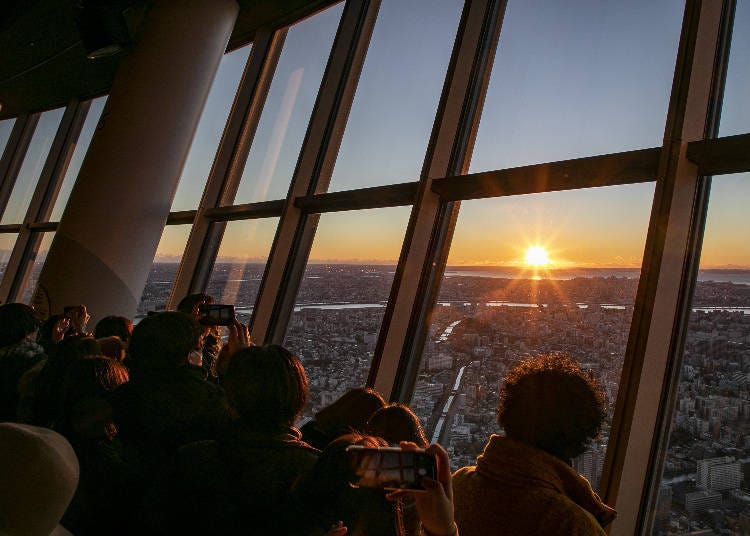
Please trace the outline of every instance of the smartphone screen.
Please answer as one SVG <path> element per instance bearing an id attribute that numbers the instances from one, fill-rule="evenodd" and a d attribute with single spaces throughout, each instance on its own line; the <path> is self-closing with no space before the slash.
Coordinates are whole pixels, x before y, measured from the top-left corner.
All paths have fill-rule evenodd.
<path id="1" fill-rule="evenodd" d="M 214 325 L 225 326 L 234 324 L 235 312 L 234 305 L 218 304 L 201 304 L 198 310 L 200 323 L 204 325 Z"/>
<path id="2" fill-rule="evenodd" d="M 400 489 L 423 490 L 422 479 L 426 477 L 436 479 L 437 473 L 435 458 L 423 451 L 406 451 L 396 447 L 368 448 L 357 446 L 350 446 L 346 451 L 350 465 L 355 475 L 354 486 L 373 487 L 387 489 Z"/>

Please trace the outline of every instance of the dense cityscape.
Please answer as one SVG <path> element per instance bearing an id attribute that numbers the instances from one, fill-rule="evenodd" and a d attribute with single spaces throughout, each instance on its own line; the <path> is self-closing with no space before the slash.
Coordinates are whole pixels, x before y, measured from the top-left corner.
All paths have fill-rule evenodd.
<path id="1" fill-rule="evenodd" d="M 441 442 L 448 450 L 455 467 L 472 464 L 491 433 L 499 432 L 494 416 L 499 383 L 509 368 L 525 357 L 552 351 L 566 352 L 582 362 L 598 378 L 607 396 L 609 417 L 599 438 L 572 465 L 598 488 L 634 304 L 638 271 L 605 271 L 583 277 L 568 274 L 569 279 L 534 279 L 519 273 L 516 279 L 479 272 L 448 270 L 432 318 L 411 407 L 420 418 L 431 440 Z M 669 446 L 656 510 L 654 534 L 750 534 L 750 407 L 750 272 L 738 270 L 703 272 L 695 292 Z M 304 420 L 351 388 L 365 384 L 393 274 L 393 266 L 309 265 L 284 342 L 303 359 L 310 380 L 311 396 Z M 236 303 L 239 318 L 248 320 L 263 271 L 263 264 L 235 265 L 218 263 L 207 291 L 222 301 Z M 164 308 L 176 265 L 156 264 L 139 311 Z"/>

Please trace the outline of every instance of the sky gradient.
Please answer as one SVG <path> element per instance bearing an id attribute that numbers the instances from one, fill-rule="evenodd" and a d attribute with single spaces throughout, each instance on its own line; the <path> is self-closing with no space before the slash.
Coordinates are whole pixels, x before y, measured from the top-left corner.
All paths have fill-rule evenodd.
<path id="1" fill-rule="evenodd" d="M 678 0 L 614 2 L 595 0 L 511 0 L 508 4 L 469 171 L 473 172 L 660 146 L 663 135 L 684 3 Z M 334 191 L 418 180 L 462 7 L 459 0 L 383 0 L 332 177 L 330 191 Z M 518 265 L 527 247 L 536 244 L 547 247 L 554 266 L 638 267 L 641 261 L 654 189 L 654 183 L 463 202 L 448 262 L 454 265 Z M 290 28 L 235 201 L 242 203 L 282 198 L 286 195 L 342 9 L 341 3 Z M 392 264 L 398 259 L 410 207 L 322 215 L 310 262 L 354 262 Z M 238 84 L 252 44 L 224 56 L 209 96 L 171 209 L 196 209 Z M 703 268 L 750 267 L 750 245 L 744 215 L 750 199 L 750 174 L 714 178 L 702 262 Z M 750 0 L 738 1 L 720 136 L 750 132 Z M 219 253 L 220 260 L 264 260 L 268 254 L 278 220 L 230 223 Z M 168 226 L 160 244 L 156 260 L 176 262 L 181 257 L 190 226 Z M 41 151 L 57 129 L 52 112 L 44 114 L 36 136 Z M 68 175 L 76 174 L 95 121 L 87 121 Z M 27 201 L 16 202 L 3 218 L 3 224 L 22 217 Z M 59 219 L 72 182 L 67 177 L 52 219 Z M 9 130 L 9 121 L 0 123 L 0 144 Z M 29 157 L 27 176 L 42 164 Z M 92 105 L 92 117 L 101 113 L 102 98 Z"/>

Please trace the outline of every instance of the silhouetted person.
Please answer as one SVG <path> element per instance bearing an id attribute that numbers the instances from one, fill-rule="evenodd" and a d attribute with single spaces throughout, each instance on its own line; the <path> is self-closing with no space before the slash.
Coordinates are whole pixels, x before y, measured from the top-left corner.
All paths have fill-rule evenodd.
<path id="1" fill-rule="evenodd" d="M 388 444 L 396 446 L 402 441 L 409 441 L 415 443 L 421 448 L 426 448 L 429 444 L 418 418 L 411 409 L 402 404 L 390 404 L 376 411 L 369 417 L 366 429 L 368 433 L 386 440 Z"/>
<path id="2" fill-rule="evenodd" d="M 403 441 L 411 442 L 422 448 L 426 448 L 429 443 L 417 416 L 406 406 L 402 404 L 391 404 L 378 410 L 369 417 L 367 425 L 367 432 L 372 435 L 383 439 L 390 445 L 397 446 Z M 419 521 L 413 497 L 405 497 L 401 505 L 403 531 L 405 535 L 419 535 Z"/>
<path id="3" fill-rule="evenodd" d="M 94 332 L 94 338 L 99 339 L 115 336 L 119 338 L 125 348 L 127 349 L 134 327 L 132 321 L 125 317 L 112 315 L 103 318 L 97 322 Z"/>
<path id="4" fill-rule="evenodd" d="M 385 440 L 372 436 L 364 436 L 357 434 L 348 434 L 335 439 L 325 448 L 316 464 L 300 481 L 295 488 L 295 502 L 300 512 L 298 516 L 300 524 L 294 533 L 321 536 L 340 520 L 349 530 L 348 534 L 375 536 L 395 536 L 403 533 L 399 502 L 389 502 L 383 489 L 362 487 L 354 488 L 351 484 L 357 480 L 354 470 L 350 465 L 345 450 L 351 445 L 359 445 L 372 448 L 387 446 Z"/>
<path id="5" fill-rule="evenodd" d="M 128 370 L 119 362 L 103 356 L 87 356 L 74 361 L 68 369 L 60 394 L 61 418 L 56 429 L 69 440 L 75 451 L 80 465 L 80 481 L 74 497 L 61 523 L 74 534 L 78 536 L 102 534 L 123 534 L 124 522 L 132 513 L 121 508 L 136 491 L 133 487 L 137 480 L 130 468 L 123 460 L 122 447 L 118 439 L 112 407 L 109 402 L 109 395 L 117 388 L 129 380 Z"/>
<path id="6" fill-rule="evenodd" d="M 305 424 L 301 429 L 305 441 L 317 448 L 322 450 L 332 441 L 342 435 L 361 431 L 365 429 L 368 419 L 374 412 L 386 405 L 382 395 L 373 389 L 369 388 L 356 388 L 348 391 L 330 405 L 322 409 L 315 415 L 315 419 Z"/>
<path id="7" fill-rule="evenodd" d="M 226 398 L 221 388 L 204 380 L 202 372 L 188 364 L 188 354 L 199 350 L 201 327 L 193 317 L 179 312 L 165 312 L 145 317 L 134 329 L 130 344 L 130 381 L 116 390 L 112 398 L 116 423 L 124 446 L 127 460 L 141 471 L 144 485 L 148 485 L 155 471 L 171 458 L 179 447 L 196 440 L 215 438 L 227 415 L 228 408 Z"/>
<path id="8" fill-rule="evenodd" d="M 39 324 L 34 312 L 29 306 L 18 303 L 0 305 L 0 421 L 16 421 L 19 398 L 19 381 L 23 375 L 45 357 L 43 349 L 36 341 L 38 332 Z"/>
<path id="9" fill-rule="evenodd" d="M 21 396 L 19 408 L 19 418 L 26 422 L 39 426 L 56 427 L 59 423 L 61 407 L 59 398 L 62 385 L 68 370 L 72 363 L 88 355 L 98 355 L 102 352 L 99 345 L 93 338 L 87 337 L 71 336 L 65 338 L 53 347 L 48 357 L 26 373 L 19 384 Z"/>
<path id="10" fill-rule="evenodd" d="M 203 369 L 207 379 L 215 381 L 217 377 L 216 363 L 221 349 L 221 338 L 219 330 L 217 326 L 201 325 L 202 332 L 201 361 L 200 365 Z M 201 305 L 214 303 L 214 298 L 206 293 L 198 293 L 188 295 L 180 301 L 177 307 L 178 311 L 192 316 L 199 320 L 199 308 Z"/>
<path id="11" fill-rule="evenodd" d="M 602 528 L 614 519 L 615 511 L 603 503 L 585 478 L 574 471 L 570 465 L 571 460 L 584 452 L 590 440 L 598 434 L 605 415 L 604 396 L 593 376 L 583 371 L 574 360 L 559 354 L 538 356 L 522 362 L 508 373 L 501 388 L 497 414 L 499 423 L 505 431 L 506 436 L 492 435 L 476 465 L 459 469 L 453 479 L 456 520 L 461 536 L 497 534 L 576 535 L 606 534 Z"/>
<path id="12" fill-rule="evenodd" d="M 292 483 L 315 463 L 319 451 L 302 441 L 300 433 L 293 425 L 303 408 L 308 396 L 308 383 L 303 367 L 296 357 L 279 345 L 244 348 L 233 355 L 223 381 L 234 419 L 215 441 L 196 442 L 180 449 L 174 468 L 150 494 L 144 516 L 149 521 L 151 531 L 196 534 L 294 534 L 287 531 L 287 524 L 292 521 L 289 500 Z"/>

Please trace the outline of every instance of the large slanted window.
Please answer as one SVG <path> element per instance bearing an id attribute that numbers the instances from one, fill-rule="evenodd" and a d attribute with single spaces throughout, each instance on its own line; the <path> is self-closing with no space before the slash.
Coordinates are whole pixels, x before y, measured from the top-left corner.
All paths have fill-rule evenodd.
<path id="1" fill-rule="evenodd" d="M 711 529 L 717 533 L 741 526 L 748 513 L 745 468 L 750 452 L 750 271 L 732 268 L 750 266 L 750 240 L 736 230 L 744 228 L 745 208 L 750 195 L 750 173 L 713 178 L 709 208 L 698 276 L 690 309 L 689 321 L 674 399 L 670 434 L 654 517 L 654 536 Z"/>
<path id="2" fill-rule="evenodd" d="M 160 241 L 157 248 L 156 255 L 137 309 L 136 318 L 145 317 L 149 312 L 165 310 L 190 231 L 190 225 L 170 225 L 165 227 Z"/>
<path id="3" fill-rule="evenodd" d="M 269 218 L 228 222 L 206 291 L 219 303 L 234 304 L 237 317 L 241 322 L 247 323 L 251 316 L 266 264 L 268 254 L 278 222 L 278 218 Z"/>
<path id="4" fill-rule="evenodd" d="M 495 416 L 499 384 L 508 370 L 525 358 L 552 352 L 565 352 L 595 374 L 606 394 L 609 415 L 600 439 L 592 443 L 586 453 L 572 463 L 597 487 L 601 473 L 633 309 L 654 185 L 643 184 L 508 197 L 463 202 L 423 357 L 411 405 L 422 421 L 432 441 L 440 442 L 449 450 L 454 468 L 474 463 L 491 433 L 500 432 Z"/>
<path id="5" fill-rule="evenodd" d="M 350 389 L 366 385 L 379 331 L 394 274 L 395 266 L 408 216 L 408 209 L 402 207 L 321 215 L 315 239 L 283 344 L 300 357 L 305 366 L 310 382 L 310 402 L 305 410 L 305 416 L 311 416 Z"/>

